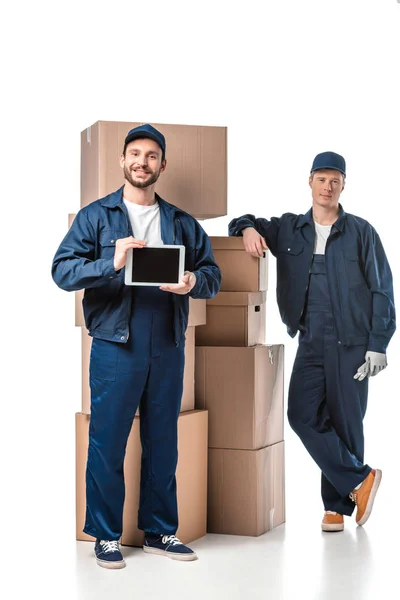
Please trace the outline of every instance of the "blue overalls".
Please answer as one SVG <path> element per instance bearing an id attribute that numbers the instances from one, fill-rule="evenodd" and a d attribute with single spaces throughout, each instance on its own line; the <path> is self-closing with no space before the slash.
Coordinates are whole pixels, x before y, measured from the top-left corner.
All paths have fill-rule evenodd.
<path id="1" fill-rule="evenodd" d="M 322 472 L 321 491 L 325 510 L 331 510 L 344 515 L 351 515 L 355 505 L 348 495 L 370 472 L 371 468 L 363 463 L 364 451 L 363 422 L 367 404 L 368 378 L 359 383 L 353 376 L 365 361 L 366 346 L 344 346 L 338 341 L 333 317 L 327 280 L 324 255 L 314 254 L 310 273 L 308 295 L 300 326 L 299 345 L 294 364 L 289 388 L 288 409 L 289 422 Z"/>
<path id="2" fill-rule="evenodd" d="M 170 293 L 162 291 L 155 287 L 132 287 L 133 298 L 128 341 L 124 344 L 93 338 L 90 362 L 91 411 L 90 421 L 88 458 L 86 476 L 87 508 L 84 532 L 97 538 L 107 540 L 118 540 L 122 533 L 122 520 L 125 492 L 123 467 L 126 445 L 136 411 L 140 405 L 140 429 L 142 452 L 138 529 L 157 534 L 175 534 L 178 527 L 178 518 L 175 474 L 177 463 L 177 425 L 183 388 L 184 356 L 184 340 L 177 346 L 174 339 L 173 326 L 173 307 Z"/>

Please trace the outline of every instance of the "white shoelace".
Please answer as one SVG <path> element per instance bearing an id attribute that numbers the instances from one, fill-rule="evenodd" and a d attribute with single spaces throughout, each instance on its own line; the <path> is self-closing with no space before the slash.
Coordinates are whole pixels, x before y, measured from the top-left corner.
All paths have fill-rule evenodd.
<path id="1" fill-rule="evenodd" d="M 162 537 L 162 543 L 165 544 L 169 543 L 170 545 L 174 545 L 173 546 L 182 544 L 182 543 L 177 537 L 173 535 L 169 535 L 169 536 L 166 535 Z"/>
<path id="2" fill-rule="evenodd" d="M 356 504 L 357 504 L 357 492 L 351 492 L 349 495 L 350 499 Z"/>
<path id="3" fill-rule="evenodd" d="M 105 553 L 111 552 L 120 551 L 119 545 L 119 541 L 107 541 L 101 540 L 100 543 Z"/>

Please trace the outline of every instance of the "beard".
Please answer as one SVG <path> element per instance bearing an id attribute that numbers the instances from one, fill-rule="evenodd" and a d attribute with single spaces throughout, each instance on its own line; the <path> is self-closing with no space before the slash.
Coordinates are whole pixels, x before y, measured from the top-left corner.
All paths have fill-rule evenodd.
<path id="1" fill-rule="evenodd" d="M 146 169 L 144 172 L 152 175 L 145 181 L 141 180 L 135 180 L 132 176 L 131 171 L 128 167 L 124 166 L 124 176 L 127 181 L 133 186 L 137 188 L 145 188 L 155 183 L 158 179 L 160 175 L 161 170 L 155 171 L 151 171 L 150 169 Z"/>

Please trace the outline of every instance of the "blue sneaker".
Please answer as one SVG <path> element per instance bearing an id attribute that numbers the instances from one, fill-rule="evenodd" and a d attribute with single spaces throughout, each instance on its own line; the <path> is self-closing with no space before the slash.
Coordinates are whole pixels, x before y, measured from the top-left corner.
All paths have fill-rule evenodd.
<path id="1" fill-rule="evenodd" d="M 119 569 L 125 567 L 125 563 L 122 554 L 120 550 L 120 546 L 119 541 L 108 541 L 96 539 L 95 548 L 95 552 L 97 564 L 102 567 L 112 569 Z"/>
<path id="2" fill-rule="evenodd" d="M 175 535 L 160 535 L 148 533 L 145 532 L 145 536 L 143 550 L 148 553 L 163 555 L 174 560 L 189 561 L 197 559 L 196 553 L 188 547 L 183 544 Z"/>

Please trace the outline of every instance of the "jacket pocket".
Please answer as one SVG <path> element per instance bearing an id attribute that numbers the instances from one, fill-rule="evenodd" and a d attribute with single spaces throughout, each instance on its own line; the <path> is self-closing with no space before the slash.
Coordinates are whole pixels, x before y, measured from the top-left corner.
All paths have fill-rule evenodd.
<path id="1" fill-rule="evenodd" d="M 115 251 L 115 247 L 117 239 L 127 237 L 126 232 L 122 231 L 108 229 L 101 231 L 99 239 L 99 244 L 100 258 L 113 258 Z"/>
<path id="2" fill-rule="evenodd" d="M 288 241 L 288 242 L 283 241 L 279 243 L 276 255 L 277 261 L 277 273 L 278 287 L 280 283 L 286 286 L 285 282 L 290 281 L 293 277 L 297 276 L 300 268 L 304 261 L 304 257 L 303 252 L 304 248 L 304 244 L 297 242 Z"/>
<path id="3" fill-rule="evenodd" d="M 289 242 L 280 242 L 277 253 L 282 256 L 298 256 L 303 252 L 304 248 L 304 244 L 297 242 L 293 242 L 287 241 Z"/>
<path id="4" fill-rule="evenodd" d="M 366 283 L 363 272 L 361 267 L 360 260 L 358 255 L 357 248 L 348 248 L 343 250 L 345 260 L 344 261 L 344 265 L 348 282 L 349 288 L 353 288 L 361 285 Z"/>
<path id="5" fill-rule="evenodd" d="M 347 324 L 347 331 L 352 335 L 358 336 L 367 334 L 371 331 L 372 311 L 372 295 L 365 283 L 360 285 L 352 287 L 349 291 L 348 302 L 348 309 L 347 316 L 349 320 Z"/>

